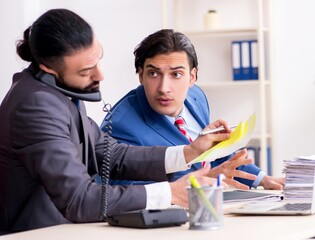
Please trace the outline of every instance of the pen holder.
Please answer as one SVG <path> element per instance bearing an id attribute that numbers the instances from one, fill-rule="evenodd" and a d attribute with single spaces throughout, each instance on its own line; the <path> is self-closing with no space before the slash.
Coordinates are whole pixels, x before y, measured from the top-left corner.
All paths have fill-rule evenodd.
<path id="1" fill-rule="evenodd" d="M 223 228 L 223 187 L 206 187 L 196 188 L 190 187 L 192 188 L 188 188 L 189 194 L 189 229 L 196 229 L 215 230 Z"/>

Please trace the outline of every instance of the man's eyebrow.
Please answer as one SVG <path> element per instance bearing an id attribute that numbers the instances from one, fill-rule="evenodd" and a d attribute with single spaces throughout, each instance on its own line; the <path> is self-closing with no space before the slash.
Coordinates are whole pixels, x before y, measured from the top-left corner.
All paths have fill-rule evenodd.
<path id="1" fill-rule="evenodd" d="M 155 66 L 151 64 L 149 64 L 144 67 L 146 68 L 152 68 L 156 70 L 159 70 L 160 68 Z M 175 66 L 177 67 L 172 67 L 169 69 L 174 70 L 181 69 L 185 69 L 185 67 L 183 66 Z"/>
<path id="2" fill-rule="evenodd" d="M 78 73 L 81 73 L 85 71 L 88 71 L 96 67 L 98 65 L 96 64 L 93 66 L 84 68 L 78 71 Z M 101 60 L 103 57 L 103 53 L 104 55 L 103 51 L 103 47 L 102 50 L 100 58 Z"/>
<path id="3" fill-rule="evenodd" d="M 175 67 L 171 67 L 171 70 L 181 69 L 185 69 L 185 67 L 183 66 L 177 66 Z"/>
<path id="4" fill-rule="evenodd" d="M 158 70 L 159 68 L 151 64 L 149 64 L 144 67 L 146 68 L 152 68 Z"/>
<path id="5" fill-rule="evenodd" d="M 90 67 L 84 68 L 78 71 L 78 73 L 82 73 L 82 72 L 91 70 L 91 69 L 95 68 L 96 65 Z"/>

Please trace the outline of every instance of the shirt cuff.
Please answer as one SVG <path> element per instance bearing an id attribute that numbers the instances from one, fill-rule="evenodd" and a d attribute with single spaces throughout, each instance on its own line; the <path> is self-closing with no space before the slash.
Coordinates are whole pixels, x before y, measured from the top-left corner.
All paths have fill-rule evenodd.
<path id="1" fill-rule="evenodd" d="M 189 169 L 185 160 L 184 153 L 184 146 L 186 145 L 182 145 L 178 146 L 169 147 L 166 149 L 165 158 L 165 169 L 167 174 L 176 172 L 180 171 L 184 171 L 188 169 Z"/>
<path id="2" fill-rule="evenodd" d="M 266 175 L 266 173 L 262 171 L 261 170 L 257 176 L 256 180 L 252 183 L 252 187 L 257 188 L 265 175 Z"/>
<path id="3" fill-rule="evenodd" d="M 145 186 L 147 198 L 146 209 L 158 209 L 169 208 L 171 205 L 171 190 L 170 186 L 168 182 L 159 182 L 161 183 L 156 183 L 144 185 Z"/>

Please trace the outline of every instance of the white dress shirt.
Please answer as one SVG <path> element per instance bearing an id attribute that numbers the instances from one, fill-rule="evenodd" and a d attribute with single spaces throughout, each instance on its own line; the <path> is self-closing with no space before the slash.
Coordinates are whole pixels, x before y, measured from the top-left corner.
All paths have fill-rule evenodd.
<path id="1" fill-rule="evenodd" d="M 159 182 L 161 183 L 156 183 L 144 185 L 146 189 L 147 197 L 147 202 L 146 209 L 156 209 L 167 208 L 171 206 L 171 190 L 169 182 Z M 189 168 L 186 163 L 183 150 L 185 145 L 180 146 L 168 147 L 166 151 L 165 158 L 165 168 L 167 174 L 172 173 L 178 171 L 184 171 Z"/>

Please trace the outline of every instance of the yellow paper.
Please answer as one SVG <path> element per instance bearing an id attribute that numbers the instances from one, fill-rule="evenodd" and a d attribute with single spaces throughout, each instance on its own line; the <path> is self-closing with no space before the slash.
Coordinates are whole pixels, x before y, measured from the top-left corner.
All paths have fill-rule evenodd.
<path id="1" fill-rule="evenodd" d="M 189 163 L 190 164 L 196 163 L 199 162 L 205 162 L 203 161 L 209 162 L 213 161 L 216 159 L 224 157 L 229 155 L 243 147 L 247 144 L 249 140 L 250 140 L 255 128 L 256 119 L 255 114 L 252 114 L 249 119 L 245 122 L 240 122 L 236 128 L 231 134 L 230 138 L 217 144 L 211 148 Z"/>

